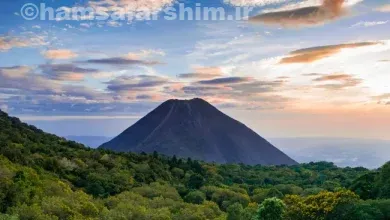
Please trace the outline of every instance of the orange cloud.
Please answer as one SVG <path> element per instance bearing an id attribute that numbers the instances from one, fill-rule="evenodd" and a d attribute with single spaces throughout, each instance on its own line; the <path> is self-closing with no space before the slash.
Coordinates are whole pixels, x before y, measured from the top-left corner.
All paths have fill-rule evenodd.
<path id="1" fill-rule="evenodd" d="M 14 79 L 23 78 L 31 71 L 31 67 L 23 66 L 15 66 L 13 67 L 4 68 L 0 68 L 0 75 L 2 75 L 2 76 Z"/>
<path id="2" fill-rule="evenodd" d="M 85 75 L 81 73 L 72 73 L 68 72 L 70 73 L 64 73 L 60 75 L 56 76 L 56 80 L 65 81 L 75 81 L 75 82 L 79 81 L 83 81 L 85 79 Z"/>
<path id="3" fill-rule="evenodd" d="M 322 82 L 323 81 L 342 81 L 350 78 L 351 76 L 347 74 L 334 74 L 330 75 L 327 75 L 314 79 L 314 81 Z"/>
<path id="4" fill-rule="evenodd" d="M 69 59 L 77 57 L 77 54 L 70 50 L 64 49 L 60 49 L 56 50 L 49 50 L 43 53 L 44 57 L 48 59 Z"/>
<path id="5" fill-rule="evenodd" d="M 373 99 L 376 100 L 380 101 L 385 100 L 390 100 L 390 93 L 386 93 L 378 96 L 374 96 Z"/>
<path id="6" fill-rule="evenodd" d="M 46 44 L 43 37 L 36 37 L 38 36 L 32 37 L 13 37 L 8 36 L 4 37 L 0 37 L 0 52 L 6 52 L 11 49 L 14 48 L 22 48 L 38 46 Z"/>
<path id="7" fill-rule="evenodd" d="M 199 79 L 211 79 L 217 77 L 223 76 L 223 72 L 221 68 L 219 67 L 195 67 L 193 73 L 180 74 L 178 77 L 181 78 L 189 78 L 194 79 L 192 78 Z"/>
<path id="8" fill-rule="evenodd" d="M 282 11 L 273 12 L 265 13 L 252 17 L 249 20 L 253 22 L 258 22 L 270 25 L 280 25 L 289 27 L 312 26 L 322 24 L 339 18 L 346 15 L 347 11 L 342 7 L 345 0 L 324 0 L 322 5 L 318 6 L 314 6 L 295 9 Z"/>
<path id="9" fill-rule="evenodd" d="M 144 59 L 142 58 L 153 56 L 165 56 L 166 54 L 164 51 L 160 50 L 154 50 L 150 49 L 148 50 L 142 50 L 138 52 L 130 52 L 124 56 L 125 58 L 133 60 Z"/>
<path id="10" fill-rule="evenodd" d="M 377 8 L 376 7 L 376 11 L 382 12 L 385 13 L 390 12 L 390 4 L 386 4 L 381 6 Z"/>
<path id="11" fill-rule="evenodd" d="M 326 75 L 313 79 L 313 83 L 314 82 L 326 83 L 315 86 L 317 88 L 321 88 L 329 90 L 338 90 L 350 87 L 354 87 L 357 86 L 362 83 L 362 80 L 354 77 L 354 76 L 348 74 L 344 74 L 334 73 L 335 74 Z"/>
<path id="12" fill-rule="evenodd" d="M 374 45 L 381 44 L 378 42 L 361 42 L 359 43 L 342 44 L 336 45 L 332 45 L 316 47 L 302 49 L 291 52 L 289 57 L 285 57 L 278 63 L 282 64 L 301 63 L 309 63 L 326 58 L 338 53 L 343 49 L 355 48 Z"/>

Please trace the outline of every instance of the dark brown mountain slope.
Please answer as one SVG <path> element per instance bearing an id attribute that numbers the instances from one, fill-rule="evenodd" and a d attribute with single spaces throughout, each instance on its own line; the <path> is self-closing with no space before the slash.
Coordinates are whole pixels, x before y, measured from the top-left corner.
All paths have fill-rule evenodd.
<path id="1" fill-rule="evenodd" d="M 103 148 L 121 152 L 142 152 L 151 153 L 155 151 L 170 156 L 176 155 L 184 158 L 189 157 L 210 162 L 227 163 L 235 163 L 271 165 L 278 165 L 283 164 L 292 165 L 297 163 L 243 124 L 235 120 L 224 114 L 207 102 L 201 99 L 193 99 L 191 100 L 169 100 L 165 102 L 118 136 L 100 147 Z"/>

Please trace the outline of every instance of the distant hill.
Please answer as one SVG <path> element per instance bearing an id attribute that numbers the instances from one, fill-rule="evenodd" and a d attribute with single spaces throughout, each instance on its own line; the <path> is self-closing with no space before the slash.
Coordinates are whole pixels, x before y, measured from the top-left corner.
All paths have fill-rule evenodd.
<path id="1" fill-rule="evenodd" d="M 269 141 L 294 159 L 301 163 L 324 161 L 332 162 L 339 166 L 344 167 L 348 166 L 353 167 L 362 166 L 368 168 L 377 168 L 381 166 L 390 159 L 390 141 L 382 140 L 360 139 L 336 138 L 332 138 L 270 138 Z"/>
<path id="2" fill-rule="evenodd" d="M 110 140 L 111 139 L 110 137 L 98 136 L 66 136 L 65 138 L 68 140 L 77 141 L 75 142 L 81 143 L 92 148 L 96 148 L 100 146 L 101 144 L 106 142 Z"/>
<path id="3" fill-rule="evenodd" d="M 109 149 L 120 152 L 143 152 L 150 153 L 156 151 L 163 154 L 171 156 L 176 155 L 180 157 L 189 157 L 210 162 L 227 163 L 235 163 L 271 165 L 279 165 L 283 164 L 290 165 L 297 163 L 275 147 L 243 124 L 229 117 L 207 102 L 201 99 L 193 99 L 191 100 L 169 100 L 165 102 L 125 131 L 110 141 L 102 145 L 101 148 Z"/>
<path id="4" fill-rule="evenodd" d="M 298 162 L 303 163 L 323 161 L 328 161 L 332 162 L 338 166 L 345 167 L 356 167 L 377 168 L 381 166 L 390 159 L 390 141 L 382 140 L 355 139 L 339 138 L 330 138 L 269 138 L 268 141 Z M 77 136 L 67 136 L 66 139 L 76 141 L 85 145 L 95 148 L 112 139 L 111 137 Z"/>

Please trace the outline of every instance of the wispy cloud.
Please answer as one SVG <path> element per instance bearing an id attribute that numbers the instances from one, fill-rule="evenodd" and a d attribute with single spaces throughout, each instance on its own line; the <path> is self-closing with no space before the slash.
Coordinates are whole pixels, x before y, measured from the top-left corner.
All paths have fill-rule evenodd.
<path id="1" fill-rule="evenodd" d="M 175 97 L 202 97 L 213 102 L 218 105 L 218 102 L 223 107 L 232 106 L 243 109 L 270 109 L 283 108 L 291 99 L 282 95 L 276 94 L 281 90 L 284 85 L 285 81 L 281 80 L 261 80 L 249 77 L 222 77 L 209 80 L 195 81 L 191 82 L 180 89 L 169 93 Z"/>
<path id="2" fill-rule="evenodd" d="M 90 116 L 84 115 L 76 116 L 78 115 L 70 116 L 30 116 L 22 115 L 18 117 L 24 121 L 53 121 L 72 120 L 96 120 L 115 119 L 139 119 L 143 116 L 125 116 L 127 115 L 119 116 L 113 115 L 115 116 Z"/>
<path id="3" fill-rule="evenodd" d="M 88 68 L 84 68 L 77 66 L 73 64 L 45 64 L 39 66 L 40 68 L 43 72 L 45 74 L 49 77 L 56 80 L 65 81 L 82 81 L 84 80 L 86 75 L 99 74 L 100 71 L 98 69 Z"/>
<path id="4" fill-rule="evenodd" d="M 75 102 L 77 97 L 85 100 L 98 100 L 107 98 L 103 93 L 98 92 L 94 89 L 88 87 L 76 85 L 71 85 L 62 83 L 62 81 L 54 79 L 47 75 L 35 73 L 32 68 L 28 67 L 18 66 L 8 68 L 0 68 L 0 89 L 3 89 L 9 93 L 20 96 L 44 96 L 45 98 L 58 96 L 57 98 L 61 97 L 64 99 L 73 97 Z"/>
<path id="5" fill-rule="evenodd" d="M 190 73 L 179 74 L 178 77 L 184 79 L 207 79 L 219 77 L 223 75 L 223 73 L 222 68 L 218 67 L 194 67 L 194 72 Z"/>
<path id="6" fill-rule="evenodd" d="M 155 65 L 162 64 L 161 62 L 157 61 L 149 61 L 134 59 L 130 59 L 123 57 L 114 57 L 110 58 L 92 59 L 85 61 L 85 63 L 99 64 L 116 65 L 140 65 L 151 66 Z"/>
<path id="7" fill-rule="evenodd" d="M 9 78 L 16 79 L 25 77 L 32 69 L 31 67 L 25 66 L 15 66 L 11 67 L 4 67 L 0 68 L 0 75 L 4 77 L 5 78 Z"/>
<path id="8" fill-rule="evenodd" d="M 150 49 L 146 49 L 148 50 L 141 50 L 138 52 L 130 52 L 124 56 L 128 59 L 136 60 L 138 59 L 142 59 L 155 56 L 164 56 L 167 54 L 164 51 L 160 50 Z"/>
<path id="9" fill-rule="evenodd" d="M 321 82 L 328 81 L 343 81 L 347 79 L 351 78 L 351 76 L 347 74 L 333 74 L 331 75 L 325 75 L 315 79 L 313 81 Z"/>
<path id="10" fill-rule="evenodd" d="M 367 21 L 363 22 L 363 21 L 357 23 L 353 25 L 351 26 L 353 27 L 369 27 L 381 25 L 387 24 L 389 21 L 387 20 L 385 21 Z"/>
<path id="11" fill-rule="evenodd" d="M 146 90 L 146 91 L 157 87 L 162 86 L 170 81 L 168 78 L 160 77 L 161 76 L 143 75 L 138 75 L 136 76 L 121 76 L 114 79 L 108 82 L 107 83 L 108 87 L 107 85 L 108 90 L 118 92 L 140 91 Z"/>
<path id="12" fill-rule="evenodd" d="M 313 82 L 317 82 L 321 83 L 321 84 L 314 86 L 317 88 L 321 88 L 329 90 L 338 90 L 346 88 L 353 87 L 357 86 L 362 83 L 362 80 L 354 77 L 354 76 L 348 74 L 338 73 L 333 73 L 335 74 L 326 75 L 313 79 Z"/>
<path id="13" fill-rule="evenodd" d="M 302 74 L 302 76 L 310 76 L 308 77 L 320 76 L 324 74 L 316 73 L 304 73 L 306 74 Z"/>
<path id="14" fill-rule="evenodd" d="M 223 1 L 227 4 L 230 4 L 236 6 L 260 6 L 276 4 L 283 3 L 287 1 L 285 0 L 225 0 Z"/>
<path id="15" fill-rule="evenodd" d="M 390 12 L 390 4 L 386 4 L 384 5 L 383 5 L 379 7 L 378 6 L 375 10 L 379 12 L 387 13 Z"/>
<path id="16" fill-rule="evenodd" d="M 302 8 L 313 7 L 318 7 L 322 5 L 324 1 L 322 0 L 302 0 L 304 1 L 293 2 L 287 1 L 287 3 L 279 7 L 268 9 L 268 8 L 261 11 L 264 13 L 276 12 L 293 10 Z M 345 8 L 351 7 L 355 5 L 364 1 L 365 0 L 344 0 L 342 7 L 347 7 Z"/>
<path id="17" fill-rule="evenodd" d="M 280 64 L 303 63 L 309 63 L 329 57 L 340 52 L 341 50 L 346 49 L 356 48 L 375 45 L 380 44 L 380 42 L 359 42 L 357 43 L 344 44 L 323 46 L 307 48 L 294 51 L 291 52 L 288 56 L 281 59 Z"/>
<path id="18" fill-rule="evenodd" d="M 250 18 L 250 21 L 254 22 L 258 22 L 271 25 L 280 25 L 288 27 L 293 27 L 310 26 L 322 24 L 339 18 L 346 15 L 347 13 L 346 9 L 342 7 L 344 3 L 344 0 L 324 0 L 322 5 L 318 6 L 313 6 L 293 9 L 289 9 L 284 11 L 280 11 L 264 13 Z"/>
<path id="19" fill-rule="evenodd" d="M 283 11 L 306 7 L 319 6 L 321 5 L 323 1 L 321 0 L 304 0 L 297 2 L 298 1 L 286 0 L 224 0 L 225 3 L 230 4 L 236 6 L 261 6 L 278 5 L 282 5 L 275 9 L 269 9 L 262 11 L 264 12 L 268 12 Z M 352 6 L 360 2 L 365 1 L 363 0 L 345 0 L 345 6 Z"/>
<path id="20" fill-rule="evenodd" d="M 376 103 L 381 104 L 390 105 L 390 93 L 386 93 L 376 96 L 374 96 L 372 97 L 373 101 L 378 102 Z"/>
<path id="21" fill-rule="evenodd" d="M 234 84 L 246 82 L 250 81 L 251 79 L 247 77 L 226 77 L 222 78 L 219 78 L 208 80 L 199 81 L 198 83 L 201 84 L 208 85 L 212 85 L 229 84 Z"/>
<path id="22" fill-rule="evenodd" d="M 31 37 L 26 36 L 24 37 L 19 37 L 7 36 L 3 36 L 5 37 L 0 37 L 0 52 L 6 52 L 13 48 L 24 48 L 28 47 L 41 46 L 46 44 L 45 39 L 42 37 L 37 36 Z"/>
<path id="23" fill-rule="evenodd" d="M 74 52 L 68 49 L 52 49 L 54 50 L 49 50 L 42 52 L 45 58 L 50 59 L 71 59 L 77 57 L 78 55 Z"/>

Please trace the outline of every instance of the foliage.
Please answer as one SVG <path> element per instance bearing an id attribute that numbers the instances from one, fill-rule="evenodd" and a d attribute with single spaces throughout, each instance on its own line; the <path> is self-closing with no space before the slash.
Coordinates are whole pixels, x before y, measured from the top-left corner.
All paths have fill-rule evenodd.
<path id="1" fill-rule="evenodd" d="M 184 198 L 184 200 L 188 203 L 198 204 L 202 204 L 205 201 L 206 197 L 204 193 L 200 191 L 196 190 L 196 191 L 189 192 Z"/>
<path id="2" fill-rule="evenodd" d="M 259 217 L 266 219 L 279 219 L 279 214 L 283 214 L 284 219 L 320 220 L 335 219 L 390 219 L 390 163 L 385 164 L 381 169 L 371 171 L 363 168 L 338 168 L 334 164 L 325 162 L 304 164 L 293 166 L 250 166 L 242 164 L 214 164 L 188 159 L 153 154 L 117 153 L 100 149 L 90 149 L 80 144 L 49 134 L 21 122 L 16 118 L 12 118 L 0 111 L 0 214 L 0 220 L 33 219 L 145 219 L 221 219 L 253 220 Z M 283 202 L 287 209 L 281 209 Z"/>
<path id="3" fill-rule="evenodd" d="M 0 220 L 17 220 L 20 219 L 16 216 L 13 216 L 5 214 L 1 214 L 0 212 Z"/>
<path id="4" fill-rule="evenodd" d="M 331 212 L 327 218 L 328 219 L 349 220 L 367 220 L 384 219 L 384 215 L 380 209 L 379 208 L 379 207 L 369 201 L 361 201 L 357 202 L 347 201 L 346 203 L 335 208 L 332 213 Z"/>
<path id="5" fill-rule="evenodd" d="M 227 208 L 228 217 L 227 215 L 227 220 L 240 220 L 243 218 L 241 217 L 244 210 L 242 205 L 239 203 L 235 203 L 231 205 Z"/>
<path id="6" fill-rule="evenodd" d="M 379 198 L 386 199 L 390 199 L 390 162 L 388 162 L 377 171 L 370 172 L 358 178 L 351 184 L 350 189 L 357 193 L 362 199 L 374 199 Z"/>
<path id="7" fill-rule="evenodd" d="M 307 197 L 302 197 L 294 195 L 285 197 L 284 201 L 287 207 L 287 210 L 285 215 L 285 219 L 308 219 L 328 219 L 329 217 L 336 208 L 342 206 L 351 202 L 355 203 L 359 201 L 359 197 L 351 191 L 347 191 L 343 190 L 338 192 L 328 192 L 324 191 L 316 195 L 312 195 Z"/>
<path id="8" fill-rule="evenodd" d="M 261 220 L 281 220 L 283 219 L 283 215 L 285 211 L 285 205 L 282 200 L 281 200 L 277 198 L 271 198 L 267 199 L 260 205 L 258 213 L 258 219 Z"/>

